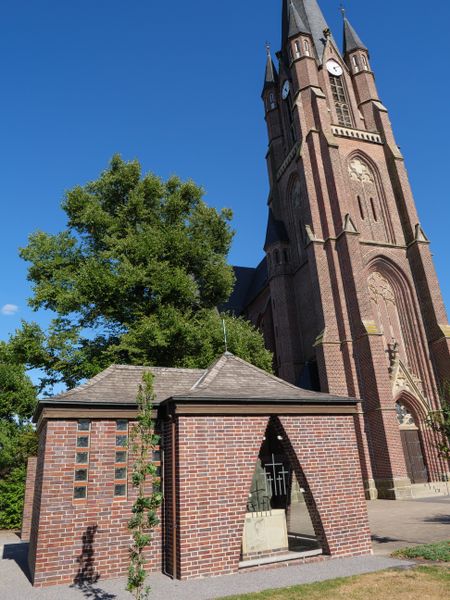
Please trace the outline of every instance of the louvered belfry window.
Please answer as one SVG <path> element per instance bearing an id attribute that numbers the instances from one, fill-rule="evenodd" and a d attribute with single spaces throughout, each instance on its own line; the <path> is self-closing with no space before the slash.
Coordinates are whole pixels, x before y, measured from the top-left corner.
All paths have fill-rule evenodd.
<path id="1" fill-rule="evenodd" d="M 330 74 L 330 81 L 339 125 L 346 127 L 352 127 L 353 125 L 348 104 L 342 77 L 338 77 Z"/>

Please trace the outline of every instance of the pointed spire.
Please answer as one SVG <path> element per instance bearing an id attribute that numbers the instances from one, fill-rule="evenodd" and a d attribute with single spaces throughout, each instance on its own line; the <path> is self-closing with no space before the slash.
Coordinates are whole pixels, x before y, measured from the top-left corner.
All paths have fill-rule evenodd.
<path id="1" fill-rule="evenodd" d="M 283 0 L 283 21 L 282 42 L 284 51 L 289 37 L 292 11 L 291 6 L 293 6 L 300 19 L 302 25 L 306 31 L 303 32 L 312 35 L 316 52 L 320 62 L 322 62 L 326 39 L 323 32 L 329 28 L 317 1 L 318 0 Z"/>
<path id="2" fill-rule="evenodd" d="M 308 28 L 303 21 L 298 12 L 292 0 L 290 0 L 289 7 L 289 16 L 288 14 L 289 23 L 288 38 L 290 38 L 301 33 L 305 34 L 309 34 L 311 33 Z"/>
<path id="3" fill-rule="evenodd" d="M 362 41 L 346 17 L 344 15 L 344 55 L 357 49 L 367 50 L 367 48 Z"/>
<path id="4" fill-rule="evenodd" d="M 265 72 L 264 84 L 263 91 L 268 87 L 274 85 L 278 82 L 278 74 L 276 68 L 274 64 L 271 55 L 270 46 L 268 43 L 266 44 L 267 58 Z"/>

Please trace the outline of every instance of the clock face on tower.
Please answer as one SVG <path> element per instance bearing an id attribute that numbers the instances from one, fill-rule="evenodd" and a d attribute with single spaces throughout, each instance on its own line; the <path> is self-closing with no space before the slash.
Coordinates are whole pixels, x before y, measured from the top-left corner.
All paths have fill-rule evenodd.
<path id="1" fill-rule="evenodd" d="M 282 90 L 282 96 L 283 100 L 286 100 L 290 92 L 290 84 L 288 80 L 286 80 L 283 85 Z"/>
<path id="2" fill-rule="evenodd" d="M 334 60 L 330 59 L 326 64 L 327 69 L 329 72 L 331 74 L 338 77 L 342 75 L 343 74 L 343 70 L 340 64 Z"/>

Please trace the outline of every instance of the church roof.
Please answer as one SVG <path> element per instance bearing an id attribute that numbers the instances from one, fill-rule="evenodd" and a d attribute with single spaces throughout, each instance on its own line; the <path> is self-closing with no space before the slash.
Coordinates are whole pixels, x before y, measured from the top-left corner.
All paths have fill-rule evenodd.
<path id="1" fill-rule="evenodd" d="M 144 372 L 149 371 L 155 376 L 154 385 L 156 400 L 155 405 L 170 397 L 190 389 L 206 371 L 199 369 L 168 368 L 121 365 L 112 365 L 102 372 L 85 383 L 71 390 L 50 398 L 41 399 L 40 404 L 92 404 L 117 405 L 135 405 L 136 397 Z"/>
<path id="2" fill-rule="evenodd" d="M 280 242 L 289 242 L 289 238 L 284 224 L 283 222 L 276 219 L 271 209 L 269 209 L 268 222 L 266 233 L 266 237 L 265 241 L 264 248 L 265 249 L 273 244 Z"/>
<path id="3" fill-rule="evenodd" d="M 307 33 L 310 33 L 313 39 L 319 61 L 322 62 L 326 40 L 324 34 L 324 30 L 328 29 L 327 23 L 317 1 L 318 0 L 283 0 L 283 14 L 282 45 L 284 53 L 289 34 L 290 28 L 291 4 L 293 4 Z"/>
<path id="4" fill-rule="evenodd" d="M 327 394 L 302 389 L 266 372 L 227 352 L 220 357 L 205 373 L 188 392 L 173 398 L 175 400 L 198 400 L 209 401 L 218 400 L 273 401 L 293 402 L 297 401 L 316 402 L 349 402 L 349 398 L 341 398 Z"/>
<path id="5" fill-rule="evenodd" d="M 196 400 L 200 402 L 213 401 L 226 401 L 285 402 L 355 403 L 356 400 L 301 389 L 278 378 L 226 352 L 207 369 L 166 368 L 113 365 L 86 383 L 72 390 L 47 399 L 40 400 L 35 416 L 36 420 L 44 407 L 83 407 L 134 408 L 136 404 L 136 397 L 143 373 L 149 370 L 154 376 L 155 406 L 159 405 L 171 400 L 183 402 Z"/>
<path id="6" fill-rule="evenodd" d="M 234 266 L 235 283 L 233 291 L 228 301 L 219 308 L 223 312 L 229 312 L 237 316 L 242 315 L 246 307 L 264 288 L 268 283 L 268 277 L 267 260 L 265 256 L 256 268 L 242 267 Z"/>
<path id="7" fill-rule="evenodd" d="M 367 50 L 367 48 L 361 40 L 355 30 L 350 23 L 346 17 L 344 20 L 344 54 L 345 54 L 354 50 L 359 49 Z"/>

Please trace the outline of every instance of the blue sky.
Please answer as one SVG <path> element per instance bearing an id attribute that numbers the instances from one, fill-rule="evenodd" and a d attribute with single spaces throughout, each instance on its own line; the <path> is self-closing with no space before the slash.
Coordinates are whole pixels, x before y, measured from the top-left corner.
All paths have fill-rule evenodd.
<path id="1" fill-rule="evenodd" d="M 279 45 L 281 0 L 230 0 L 226 3 L 203 0 L 160 2 L 146 0 L 16 0 L 2 3 L 0 10 L 1 140 L 0 308 L 12 304 L 10 314 L 0 314 L 0 339 L 6 339 L 23 318 L 47 322 L 46 314 L 33 314 L 25 305 L 30 292 L 26 277 L 26 266 L 18 257 L 17 248 L 26 244 L 28 234 L 38 229 L 56 233 L 65 226 L 60 204 L 64 191 L 96 177 L 116 151 L 127 159 L 140 158 L 144 168 L 165 177 L 174 173 L 202 184 L 207 191 L 206 200 L 217 207 L 230 206 L 235 212 L 234 227 L 237 232 L 230 259 L 234 264 L 254 266 L 260 260 L 265 231 L 268 185 L 264 159 L 267 141 L 260 96 L 265 60 L 264 41 L 270 41 L 275 51 Z M 448 263 L 450 210 L 448 187 L 450 121 L 448 114 L 450 79 L 447 73 L 449 55 L 446 25 L 450 20 L 450 3 L 439 0 L 402 0 L 346 0 L 348 16 L 369 48 L 381 98 L 390 111 L 396 135 L 404 153 L 423 226 L 431 242 L 446 302 L 450 307 L 450 288 Z M 321 5 L 336 38 L 340 41 L 342 27 L 338 0 L 322 0 Z"/>

